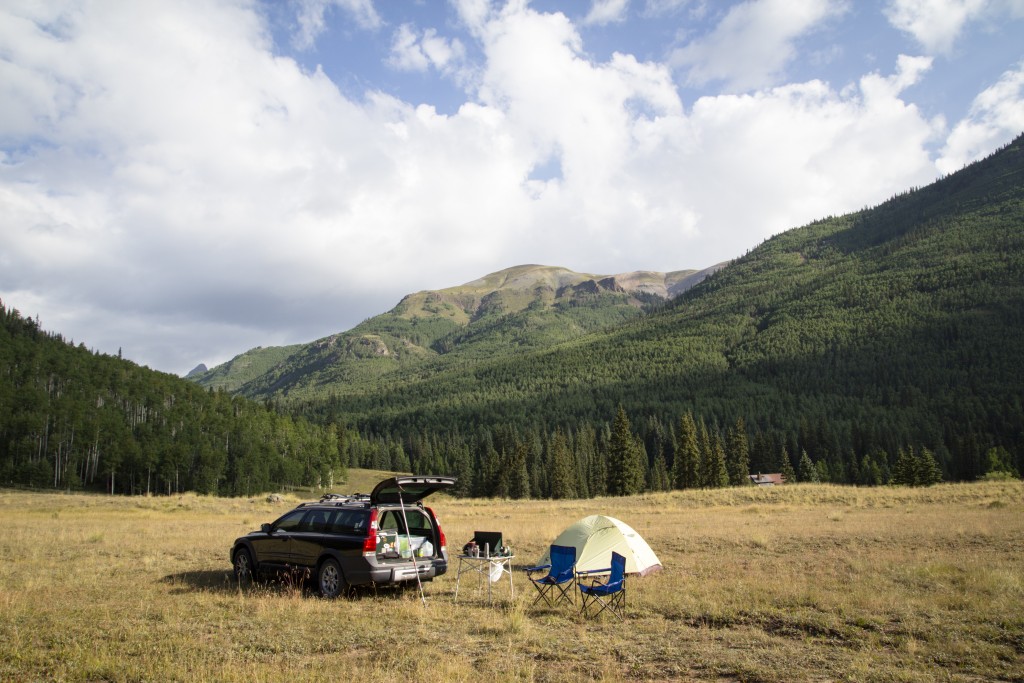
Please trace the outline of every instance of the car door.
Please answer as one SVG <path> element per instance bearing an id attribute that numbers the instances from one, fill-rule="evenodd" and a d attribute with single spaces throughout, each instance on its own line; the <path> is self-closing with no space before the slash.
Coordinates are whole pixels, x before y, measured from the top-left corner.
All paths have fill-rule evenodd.
<path id="1" fill-rule="evenodd" d="M 263 566 L 287 566 L 291 561 L 293 535 L 307 511 L 299 509 L 291 511 L 271 524 L 266 526 L 264 531 L 252 541 L 252 546 L 256 555 L 255 561 Z"/>
<path id="2" fill-rule="evenodd" d="M 329 510 L 314 509 L 307 512 L 291 535 L 290 562 L 293 566 L 315 567 L 322 551 L 324 538 L 328 525 Z"/>

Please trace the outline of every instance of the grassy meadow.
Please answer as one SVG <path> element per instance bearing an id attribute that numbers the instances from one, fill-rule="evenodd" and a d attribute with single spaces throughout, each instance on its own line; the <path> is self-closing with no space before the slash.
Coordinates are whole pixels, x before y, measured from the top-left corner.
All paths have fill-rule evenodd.
<path id="1" fill-rule="evenodd" d="M 644 536 L 661 558 L 665 571 L 628 582 L 627 619 L 581 620 L 571 609 L 531 608 L 534 592 L 522 572 L 515 572 L 515 596 L 509 600 L 507 585 L 495 586 L 496 604 L 488 605 L 474 582 L 464 582 L 454 604 L 455 570 L 425 586 L 426 607 L 415 590 L 362 591 L 354 600 L 323 601 L 300 586 L 272 583 L 241 592 L 230 580 L 228 550 L 234 538 L 283 513 L 301 499 L 289 493 L 282 502 L 188 496 L 134 498 L 0 490 L 0 680 L 137 681 L 464 681 L 497 680 L 985 681 L 1024 680 L 1024 482 L 941 485 L 925 489 L 887 488 L 869 489 L 814 485 L 685 492 L 580 501 L 509 501 L 430 499 L 454 551 L 479 530 L 502 530 L 522 566 L 532 563 L 565 526 L 591 513 L 621 518 Z M 375 476 L 339 489 L 369 491 Z"/>

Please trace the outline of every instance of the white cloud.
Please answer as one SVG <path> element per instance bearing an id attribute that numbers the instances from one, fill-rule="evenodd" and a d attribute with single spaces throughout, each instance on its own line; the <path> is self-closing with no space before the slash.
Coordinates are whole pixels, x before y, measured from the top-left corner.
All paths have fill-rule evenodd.
<path id="1" fill-rule="evenodd" d="M 490 0 L 451 0 L 462 22 L 471 33 L 478 35 L 482 31 L 493 12 Z M 510 10 L 515 9 L 512 4 L 517 0 L 510 0 L 507 6 Z M 518 0 L 518 5 L 523 5 L 523 0 Z"/>
<path id="2" fill-rule="evenodd" d="M 995 147 L 1024 132 L 1024 62 L 1016 68 L 1004 73 L 997 83 L 981 92 L 974 100 L 967 117 L 956 125 L 948 138 L 937 163 L 938 168 L 945 173 L 955 172 L 964 166 L 985 156 Z"/>
<path id="3" fill-rule="evenodd" d="M 732 91 L 744 91 L 772 85 L 778 82 L 786 67 L 797 55 L 795 41 L 816 28 L 824 21 L 837 17 L 845 11 L 846 3 L 833 0 L 750 0 L 733 6 L 713 31 L 673 51 L 670 60 L 673 66 L 685 70 L 687 82 L 698 85 L 721 81 Z"/>
<path id="4" fill-rule="evenodd" d="M 585 24 L 605 25 L 612 23 L 618 23 L 625 20 L 629 5 L 629 0 L 593 0 L 590 10 L 584 20 Z"/>
<path id="5" fill-rule="evenodd" d="M 310 49 L 326 27 L 325 14 L 332 8 L 337 8 L 353 19 L 356 25 L 364 29 L 376 29 L 382 26 L 382 21 L 375 9 L 372 0 L 290 0 L 296 6 L 296 19 L 298 26 L 293 36 L 293 43 L 299 49 Z"/>
<path id="6" fill-rule="evenodd" d="M 687 5 L 691 4 L 692 0 L 646 0 L 643 11 L 643 14 L 647 16 L 658 16 L 672 13 Z M 699 0 L 698 4 L 698 8 L 703 7 L 708 0 Z M 699 9 L 698 11 L 704 11 Z"/>
<path id="7" fill-rule="evenodd" d="M 1001 21 L 1024 18 L 1024 0 L 890 0 L 883 13 L 894 27 L 911 35 L 931 54 L 949 55 L 971 23 L 982 23 L 994 25 Z"/>
<path id="8" fill-rule="evenodd" d="M 426 71 L 430 65 L 430 61 L 420 45 L 419 37 L 415 32 L 414 27 L 408 24 L 402 24 L 395 32 L 392 39 L 391 55 L 390 62 L 392 66 L 401 70 L 416 71 Z"/>
<path id="9" fill-rule="evenodd" d="M 746 96 L 701 97 L 686 116 L 666 68 L 619 55 L 607 64 L 594 64 L 581 57 L 577 35 L 563 18 L 525 12 L 495 20 L 488 33 L 488 63 L 481 96 L 495 108 L 503 110 L 518 150 L 534 149 L 533 158 L 543 161 L 552 151 L 560 156 L 563 178 L 532 185 L 533 232 L 523 234 L 522 249 L 572 253 L 598 271 L 629 267 L 675 268 L 694 259 L 703 266 L 739 253 L 769 234 L 827 214 L 883 200 L 896 187 L 926 182 L 936 175 L 926 150 L 942 125 L 901 100 L 902 91 L 917 82 L 930 65 L 930 59 L 901 58 L 892 76 L 868 75 L 850 91 L 836 92 L 820 81 L 781 87 Z"/>
<path id="10" fill-rule="evenodd" d="M 442 72 L 451 72 L 456 70 L 465 57 L 465 49 L 458 39 L 446 39 L 438 35 L 436 29 L 427 29 L 421 34 L 417 33 L 415 27 L 409 24 L 403 24 L 394 32 L 389 63 L 399 70 L 424 72 L 433 67 Z"/>
<path id="11" fill-rule="evenodd" d="M 751 247 L 760 238 L 825 215 L 851 210 L 883 200 L 892 188 L 926 182 L 935 176 L 925 148 L 928 141 L 938 132 L 934 123 L 924 120 L 918 110 L 899 99 L 902 71 L 891 77 L 864 76 L 857 88 L 838 93 L 819 81 L 778 87 L 751 95 L 726 95 L 700 98 L 686 124 L 697 132 L 680 165 L 689 169 L 681 181 L 688 205 L 700 208 L 702 234 L 732 239 L 741 234 Z"/>
<path id="12" fill-rule="evenodd" d="M 977 16 L 991 4 L 988 0 L 892 0 L 884 12 L 893 26 L 912 35 L 931 53 L 949 53 L 967 22 Z"/>

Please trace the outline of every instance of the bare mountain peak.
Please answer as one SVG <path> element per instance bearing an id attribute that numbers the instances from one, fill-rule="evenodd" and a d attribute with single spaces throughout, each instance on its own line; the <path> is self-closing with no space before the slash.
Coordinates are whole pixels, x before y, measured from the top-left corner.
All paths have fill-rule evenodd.
<path id="1" fill-rule="evenodd" d="M 555 291 L 593 281 L 604 289 L 634 293 L 654 294 L 668 299 L 680 292 L 676 285 L 682 281 L 704 271 L 689 270 L 668 272 L 648 271 L 637 271 L 615 274 L 602 274 L 580 273 L 563 267 L 526 264 L 508 268 L 488 275 L 460 286 L 444 289 L 442 293 L 472 292 L 480 297 L 501 290 L 532 290 L 538 287 L 549 287 Z"/>

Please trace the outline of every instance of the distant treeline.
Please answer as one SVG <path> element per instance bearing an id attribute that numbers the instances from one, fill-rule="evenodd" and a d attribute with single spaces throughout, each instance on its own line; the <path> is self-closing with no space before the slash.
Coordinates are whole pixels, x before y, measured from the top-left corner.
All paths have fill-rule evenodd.
<path id="1" fill-rule="evenodd" d="M 1020 477 L 1021 462 L 1002 446 L 976 447 L 973 473 L 965 477 L 943 445 L 937 450 L 921 444 L 895 447 L 891 453 L 880 447 L 862 453 L 824 446 L 832 433 L 818 432 L 806 424 L 807 431 L 789 434 L 750 431 L 742 418 L 725 428 L 686 413 L 669 425 L 651 417 L 634 425 L 621 407 L 610 423 L 547 431 L 506 425 L 480 429 L 468 436 L 458 433 L 397 436 L 351 435 L 347 442 L 348 467 L 427 473 L 444 472 L 460 477 L 454 493 L 460 496 L 520 498 L 575 498 L 751 484 L 750 474 L 782 474 L 786 482 L 824 482 L 869 486 L 892 484 L 929 485 L 945 480 Z"/>
<path id="2" fill-rule="evenodd" d="M 209 391 L 175 376 L 159 373 L 114 356 L 94 353 L 41 330 L 38 322 L 0 304 L 0 484 L 59 489 L 88 489 L 130 494 L 196 492 L 243 496 L 288 486 L 331 485 L 345 478 L 344 436 L 332 426 L 321 426 L 280 414 L 266 406 L 219 391 Z"/>

